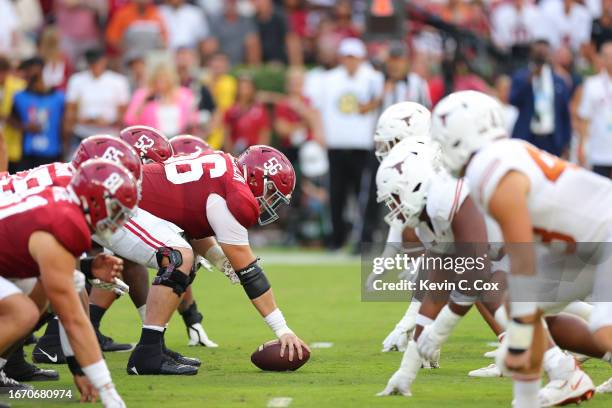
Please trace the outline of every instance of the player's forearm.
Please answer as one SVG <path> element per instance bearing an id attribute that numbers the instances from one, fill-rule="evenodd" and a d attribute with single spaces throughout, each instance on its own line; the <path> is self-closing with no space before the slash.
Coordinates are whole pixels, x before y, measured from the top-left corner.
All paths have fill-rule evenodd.
<path id="1" fill-rule="evenodd" d="M 277 307 L 273 293 L 271 287 L 263 294 L 255 299 L 251 299 L 251 301 L 262 317 L 265 317 L 274 311 Z"/>

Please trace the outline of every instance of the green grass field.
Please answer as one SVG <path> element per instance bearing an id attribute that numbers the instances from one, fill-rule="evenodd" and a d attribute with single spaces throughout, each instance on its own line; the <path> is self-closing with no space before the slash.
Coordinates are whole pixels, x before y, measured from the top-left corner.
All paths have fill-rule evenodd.
<path id="1" fill-rule="evenodd" d="M 381 341 L 405 311 L 406 305 L 402 303 L 367 303 L 360 300 L 360 274 L 358 261 L 336 264 L 270 264 L 263 255 L 263 266 L 271 281 L 278 301 L 293 330 L 308 342 L 333 342 L 333 348 L 313 350 L 310 362 L 295 373 L 263 373 L 251 364 L 250 355 L 258 345 L 272 338 L 272 334 L 253 308 L 239 286 L 233 286 L 219 273 L 200 273 L 194 287 L 199 306 L 205 315 L 205 326 L 210 337 L 221 345 L 218 349 L 188 348 L 182 320 L 175 315 L 166 336 L 168 345 L 186 355 L 199 357 L 204 362 L 196 377 L 128 376 L 125 371 L 128 354 L 112 353 L 106 355 L 115 382 L 129 407 L 265 407 L 270 399 L 276 397 L 292 397 L 291 407 L 479 407 L 510 406 L 511 383 L 509 379 L 474 379 L 467 376 L 469 370 L 490 364 L 481 354 L 490 349 L 486 344 L 494 339 L 476 313 L 472 313 L 463 321 L 442 351 L 441 368 L 437 370 L 422 370 L 413 387 L 413 397 L 374 397 L 375 393 L 383 389 L 389 377 L 399 365 L 401 353 L 380 353 Z M 104 333 L 122 342 L 137 342 L 140 330 L 140 320 L 129 299 L 123 298 L 106 315 L 102 328 Z M 612 371 L 608 365 L 590 360 L 584 365 L 597 385 L 612 375 Z M 65 389 L 72 386 L 70 373 L 61 365 L 61 382 L 36 384 L 44 388 Z M 66 406 L 65 402 L 11 400 L 12 406 Z M 603 395 L 588 403 L 589 407 L 612 407 L 612 395 Z M 302 252 L 295 255 L 307 258 Z"/>

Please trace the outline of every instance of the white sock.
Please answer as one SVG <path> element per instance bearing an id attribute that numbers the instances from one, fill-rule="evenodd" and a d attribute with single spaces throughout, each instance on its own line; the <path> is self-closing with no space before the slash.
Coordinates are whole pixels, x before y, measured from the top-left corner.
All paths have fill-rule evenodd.
<path id="1" fill-rule="evenodd" d="M 591 313 L 594 307 L 590 304 L 582 301 L 575 301 L 566 306 L 563 310 L 563 312 L 576 316 L 581 318 L 587 322 L 590 320 Z"/>
<path id="2" fill-rule="evenodd" d="M 418 314 L 416 317 L 416 325 L 422 326 L 424 328 L 428 326 L 433 323 L 433 319 L 430 318 L 421 314 Z"/>
<path id="3" fill-rule="evenodd" d="M 508 324 L 508 319 L 506 309 L 502 304 L 495 312 L 494 315 L 495 320 L 505 330 Z"/>
<path id="4" fill-rule="evenodd" d="M 412 379 L 416 378 L 418 372 L 422 364 L 422 360 L 418 352 L 415 340 L 411 340 L 408 345 L 405 351 L 400 365 L 400 369 L 404 370 Z"/>
<path id="5" fill-rule="evenodd" d="M 146 304 L 143 305 L 137 308 L 137 310 L 141 319 L 141 320 L 144 324 L 146 313 L 146 308 L 147 308 Z"/>
<path id="6" fill-rule="evenodd" d="M 574 371 L 576 365 L 573 357 L 563 352 L 557 345 L 545 351 L 543 359 L 543 367 L 550 379 L 568 379 L 569 375 Z"/>
<path id="7" fill-rule="evenodd" d="M 448 337 L 453 330 L 461 319 L 463 317 L 453 312 L 447 304 L 443 308 L 438 315 L 433 323 L 431 328 L 437 333 L 442 336 Z"/>
<path id="8" fill-rule="evenodd" d="M 165 328 L 161 326 L 151 325 L 142 325 L 143 329 L 148 329 L 158 331 L 163 333 Z"/>
<path id="9" fill-rule="evenodd" d="M 513 394 L 514 398 L 513 403 L 513 408 L 539 408 L 538 394 L 540 387 L 540 379 L 528 381 L 522 381 L 514 380 L 513 385 Z"/>
<path id="10" fill-rule="evenodd" d="M 7 361 L 7 360 L 1 357 L 0 358 L 0 371 L 3 368 Z"/>

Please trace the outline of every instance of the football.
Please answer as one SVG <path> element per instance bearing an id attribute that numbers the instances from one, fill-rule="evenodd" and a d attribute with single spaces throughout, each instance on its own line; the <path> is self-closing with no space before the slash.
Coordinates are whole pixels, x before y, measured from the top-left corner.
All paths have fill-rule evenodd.
<path id="1" fill-rule="evenodd" d="M 310 353 L 303 347 L 303 359 L 299 360 L 296 353 L 294 356 L 293 361 L 289 361 L 289 355 L 288 351 L 285 351 L 284 356 L 280 358 L 281 343 L 277 340 L 273 340 L 259 346 L 257 350 L 251 354 L 251 360 L 253 364 L 262 370 L 267 371 L 295 371 L 304 365 L 310 359 Z"/>

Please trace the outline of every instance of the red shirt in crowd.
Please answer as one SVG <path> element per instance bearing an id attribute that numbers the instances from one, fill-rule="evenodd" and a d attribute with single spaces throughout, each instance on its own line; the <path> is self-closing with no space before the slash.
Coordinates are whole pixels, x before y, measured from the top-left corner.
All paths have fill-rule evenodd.
<path id="1" fill-rule="evenodd" d="M 276 119 L 282 119 L 292 124 L 297 124 L 304 121 L 304 119 L 291 105 L 288 98 L 286 98 L 276 103 L 275 108 L 274 115 Z M 312 131 L 309 127 L 306 132 L 303 134 L 282 135 L 280 142 L 283 148 L 301 145 L 304 142 L 313 138 Z M 308 106 L 310 106 L 309 99 L 304 97 L 303 102 Z"/>
<path id="2" fill-rule="evenodd" d="M 255 103 L 245 110 L 239 104 L 235 104 L 226 111 L 224 115 L 224 124 L 228 127 L 229 131 L 228 137 L 230 137 L 233 143 L 235 151 L 243 151 L 248 147 L 259 143 L 261 131 L 270 130 L 270 121 L 268 113 L 264 105 L 260 103 Z"/>

